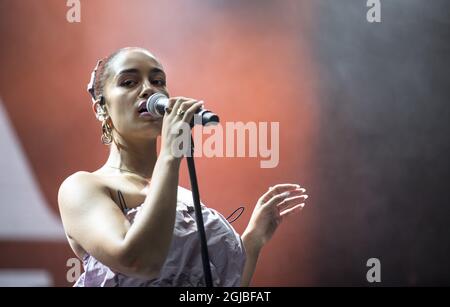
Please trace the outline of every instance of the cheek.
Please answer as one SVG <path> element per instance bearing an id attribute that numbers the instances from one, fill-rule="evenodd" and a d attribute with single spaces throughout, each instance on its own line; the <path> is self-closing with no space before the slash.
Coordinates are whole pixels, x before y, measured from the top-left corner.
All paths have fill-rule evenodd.
<path id="1" fill-rule="evenodd" d="M 113 119 L 120 120 L 124 118 L 128 118 L 132 117 L 135 110 L 133 97 L 129 97 L 129 93 L 122 92 L 116 91 L 112 91 L 108 97 L 109 106 L 110 114 L 112 115 Z"/>
<path id="2" fill-rule="evenodd" d="M 127 124 L 128 126 L 130 122 L 132 119 L 133 121 L 133 114 L 134 110 L 133 107 L 127 107 L 127 104 L 126 104 L 122 102 L 115 105 L 110 114 L 113 122 L 115 126 L 125 128 Z"/>
<path id="3" fill-rule="evenodd" d="M 114 103 L 126 103 L 135 99 L 136 93 L 138 93 L 138 86 L 131 88 L 122 87 L 118 85 L 110 85 L 107 89 L 107 95 L 110 101 Z"/>
<path id="4" fill-rule="evenodd" d="M 129 98 L 127 93 L 123 92 L 117 92 L 110 96 L 111 97 L 110 101 L 113 106 L 118 109 L 121 108 L 123 108 L 123 106 L 131 103 L 131 99 Z"/>

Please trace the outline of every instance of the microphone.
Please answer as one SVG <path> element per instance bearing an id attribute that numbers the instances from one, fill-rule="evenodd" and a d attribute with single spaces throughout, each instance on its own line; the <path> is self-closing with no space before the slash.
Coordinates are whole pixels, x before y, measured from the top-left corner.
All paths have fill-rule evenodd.
<path id="1" fill-rule="evenodd" d="M 165 95 L 161 93 L 155 93 L 149 97 L 146 103 L 147 110 L 152 116 L 156 118 L 160 118 L 164 116 L 165 112 L 165 108 L 168 106 L 169 98 Z M 191 122 L 191 128 L 194 124 L 199 123 L 197 120 L 194 120 L 197 115 L 197 118 L 201 118 L 201 123 L 203 126 L 210 124 L 219 124 L 219 117 L 215 113 L 203 108 L 196 111 L 193 118 Z"/>

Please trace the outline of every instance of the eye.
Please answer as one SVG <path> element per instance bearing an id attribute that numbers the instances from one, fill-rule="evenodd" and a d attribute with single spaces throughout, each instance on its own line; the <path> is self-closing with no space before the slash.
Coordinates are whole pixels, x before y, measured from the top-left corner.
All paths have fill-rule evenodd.
<path id="1" fill-rule="evenodd" d="M 124 80 L 123 83 L 122 81 L 120 85 L 126 87 L 131 87 L 135 85 L 136 85 L 137 82 L 136 81 L 131 79 L 126 79 L 128 80 Z"/>
<path id="2" fill-rule="evenodd" d="M 164 86 L 166 85 L 166 81 L 161 79 L 157 79 L 159 80 L 153 80 L 152 83 L 153 84 L 157 86 Z"/>

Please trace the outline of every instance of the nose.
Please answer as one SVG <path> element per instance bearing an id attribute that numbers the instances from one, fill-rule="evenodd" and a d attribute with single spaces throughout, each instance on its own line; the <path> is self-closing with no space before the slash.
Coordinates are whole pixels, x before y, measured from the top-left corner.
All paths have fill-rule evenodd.
<path id="1" fill-rule="evenodd" d="M 151 95 L 155 93 L 155 92 L 152 87 L 149 81 L 147 80 L 146 79 L 143 83 L 142 90 L 139 96 L 142 98 L 146 99 L 151 96 Z"/>

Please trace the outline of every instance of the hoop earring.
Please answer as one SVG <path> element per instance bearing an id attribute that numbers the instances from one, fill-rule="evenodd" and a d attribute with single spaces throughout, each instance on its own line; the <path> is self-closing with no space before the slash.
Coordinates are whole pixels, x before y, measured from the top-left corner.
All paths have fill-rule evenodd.
<path id="1" fill-rule="evenodd" d="M 108 118 L 108 114 L 106 110 L 106 107 L 103 101 L 103 96 L 99 96 L 101 97 L 94 102 L 97 103 L 96 108 L 96 118 L 101 121 L 104 121 Z"/>
<path id="2" fill-rule="evenodd" d="M 112 128 L 110 124 L 109 124 L 107 120 L 104 120 L 102 123 L 102 133 L 101 140 L 104 145 L 109 145 L 112 143 L 113 139 L 112 132 Z"/>

